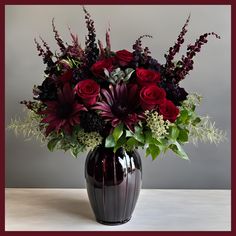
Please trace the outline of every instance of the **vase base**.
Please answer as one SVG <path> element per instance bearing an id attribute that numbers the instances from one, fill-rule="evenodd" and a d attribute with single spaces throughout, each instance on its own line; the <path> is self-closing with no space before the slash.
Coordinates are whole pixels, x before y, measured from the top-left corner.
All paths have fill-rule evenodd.
<path id="1" fill-rule="evenodd" d="M 101 224 L 113 226 L 118 225 L 124 224 L 128 222 L 131 218 L 129 218 L 123 221 L 114 222 L 104 221 L 96 219 L 97 222 Z"/>

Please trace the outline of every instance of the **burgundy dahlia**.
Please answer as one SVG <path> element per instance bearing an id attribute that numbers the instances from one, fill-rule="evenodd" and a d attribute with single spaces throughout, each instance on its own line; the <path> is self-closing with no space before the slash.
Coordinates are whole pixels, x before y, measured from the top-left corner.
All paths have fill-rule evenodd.
<path id="1" fill-rule="evenodd" d="M 129 86 L 123 83 L 121 83 L 113 86 L 111 85 L 108 90 L 102 88 L 101 93 L 104 98 L 101 102 L 97 102 L 93 108 L 99 111 L 101 116 L 107 121 L 111 122 L 111 125 L 114 127 L 121 123 L 125 124 L 130 130 L 133 130 L 135 124 L 140 120 L 140 116 L 137 112 L 137 107 L 139 106 L 138 99 L 139 95 L 138 91 L 138 87 L 135 83 Z"/>
<path id="2" fill-rule="evenodd" d="M 45 123 L 49 124 L 48 125 L 45 133 L 47 137 L 52 131 L 60 132 L 58 131 L 64 131 L 66 134 L 71 135 L 74 126 L 79 124 L 80 122 L 80 111 L 85 110 L 87 109 L 81 104 L 77 103 L 77 102 L 74 98 L 73 90 L 72 89 L 69 83 L 66 83 L 63 87 L 63 89 L 59 91 L 57 100 L 55 101 L 49 101 L 45 102 L 45 103 L 47 107 L 46 109 L 40 112 L 40 114 L 42 114 L 46 115 L 44 119 L 40 122 Z"/>

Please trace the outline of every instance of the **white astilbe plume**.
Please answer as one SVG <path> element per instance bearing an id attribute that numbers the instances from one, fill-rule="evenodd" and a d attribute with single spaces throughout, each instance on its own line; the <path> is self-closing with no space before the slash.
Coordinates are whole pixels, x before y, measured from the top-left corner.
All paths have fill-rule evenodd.
<path id="1" fill-rule="evenodd" d="M 198 106 L 200 105 L 202 100 L 202 96 L 196 93 L 192 93 L 194 94 L 190 94 L 188 95 L 186 100 L 184 101 L 183 102 L 182 106 L 188 109 L 192 109 L 193 106 Z"/>
<path id="2" fill-rule="evenodd" d="M 30 140 L 33 138 L 34 138 L 43 142 L 44 140 L 45 142 L 45 137 L 39 125 L 41 120 L 41 117 L 30 110 L 28 110 L 25 118 L 24 119 L 16 118 L 11 120 L 11 122 L 8 127 L 9 130 L 13 130 L 16 136 L 20 135 L 21 133 L 26 140 Z"/>
<path id="3" fill-rule="evenodd" d="M 226 133 L 219 129 L 215 127 L 215 122 L 211 122 L 209 116 L 205 116 L 207 117 L 201 117 L 201 121 L 197 124 L 194 125 L 190 123 L 189 126 L 189 136 L 194 145 L 198 145 L 198 141 L 204 142 L 208 142 L 218 144 L 226 139 Z"/>

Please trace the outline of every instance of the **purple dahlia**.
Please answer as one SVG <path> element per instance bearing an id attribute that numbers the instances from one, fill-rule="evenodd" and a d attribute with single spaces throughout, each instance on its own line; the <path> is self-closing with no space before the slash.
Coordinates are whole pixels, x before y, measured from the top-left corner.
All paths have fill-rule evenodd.
<path id="1" fill-rule="evenodd" d="M 53 101 L 49 101 L 43 102 L 46 104 L 47 108 L 39 113 L 42 114 L 46 115 L 44 119 L 40 122 L 45 123 L 49 124 L 46 128 L 46 135 L 48 135 L 53 131 L 59 132 L 60 131 L 64 131 L 66 134 L 71 135 L 73 127 L 74 126 L 80 123 L 80 111 L 85 110 L 87 109 L 83 106 L 84 105 L 78 103 L 74 98 L 74 94 L 72 89 L 69 83 L 66 83 L 63 87 L 63 89 L 58 92 L 57 100 Z"/>
<path id="2" fill-rule="evenodd" d="M 141 116 L 137 112 L 139 97 L 138 87 L 136 84 L 126 85 L 127 84 L 123 83 L 118 84 L 109 86 L 109 89 L 102 89 L 101 94 L 103 98 L 102 101 L 96 103 L 93 109 L 100 111 L 100 116 L 104 118 L 106 122 L 107 121 L 112 123 L 110 124 L 114 127 L 121 123 L 127 126 L 130 130 L 134 130 L 134 125 L 140 120 Z"/>

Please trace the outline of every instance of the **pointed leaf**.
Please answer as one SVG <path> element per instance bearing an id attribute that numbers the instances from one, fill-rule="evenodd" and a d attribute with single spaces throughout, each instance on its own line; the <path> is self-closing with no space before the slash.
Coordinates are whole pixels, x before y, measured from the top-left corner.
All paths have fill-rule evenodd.
<path id="1" fill-rule="evenodd" d="M 49 150 L 50 151 L 52 152 L 55 148 L 59 140 L 58 138 L 54 138 L 52 139 L 48 142 L 47 147 Z"/>
<path id="2" fill-rule="evenodd" d="M 149 146 L 149 150 L 153 160 L 155 160 L 160 153 L 160 151 L 159 147 L 153 144 L 150 144 Z"/>
<path id="3" fill-rule="evenodd" d="M 178 130 L 177 126 L 174 125 L 170 127 L 168 131 L 169 135 L 168 133 L 168 137 L 173 141 L 177 141 L 176 140 L 179 134 L 179 128 Z"/>
<path id="4" fill-rule="evenodd" d="M 168 147 L 170 148 L 170 149 L 181 158 L 185 160 L 189 160 L 188 156 L 187 155 L 180 144 L 176 141 Z"/>
<path id="5" fill-rule="evenodd" d="M 106 138 L 105 143 L 105 147 L 110 148 L 115 146 L 115 143 L 113 135 L 110 135 Z"/>
<path id="6" fill-rule="evenodd" d="M 132 138 L 129 138 L 127 142 L 126 143 L 126 144 L 131 150 L 137 146 L 138 142 L 135 138 L 131 137 Z"/>
<path id="7" fill-rule="evenodd" d="M 179 130 L 178 141 L 183 142 L 183 143 L 188 141 L 188 130 L 184 129 L 181 129 Z"/>
<path id="8" fill-rule="evenodd" d="M 114 139 L 116 143 L 121 136 L 122 136 L 123 132 L 123 124 L 118 124 L 120 125 L 116 126 L 112 134 L 114 138 Z"/>

